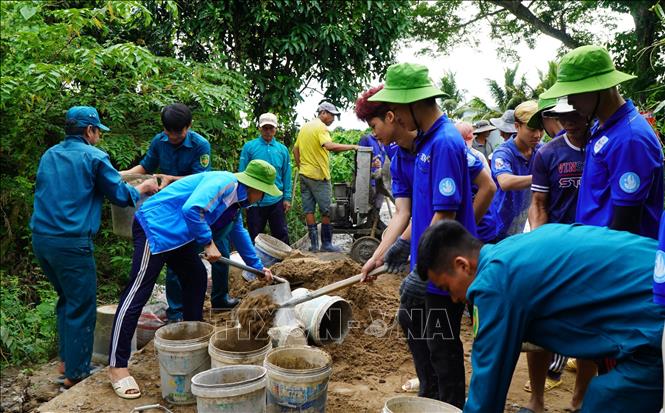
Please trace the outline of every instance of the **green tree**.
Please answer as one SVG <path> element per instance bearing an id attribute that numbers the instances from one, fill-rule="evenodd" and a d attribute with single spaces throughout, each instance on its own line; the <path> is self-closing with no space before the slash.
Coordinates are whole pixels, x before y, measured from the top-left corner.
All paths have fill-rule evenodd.
<path id="1" fill-rule="evenodd" d="M 617 27 L 617 13 L 631 14 L 636 29 L 623 33 L 619 33 L 606 45 L 614 54 L 617 66 L 638 76 L 637 80 L 623 85 L 628 95 L 641 102 L 645 101 L 648 90 L 665 78 L 665 59 L 651 59 L 639 52 L 665 36 L 665 28 L 653 10 L 659 0 L 556 1 L 538 0 L 527 2 L 516 0 L 480 0 L 473 2 L 439 0 L 431 2 L 419 2 L 413 9 L 411 33 L 416 39 L 434 41 L 442 51 L 458 46 L 460 42 L 477 43 L 477 35 L 483 24 L 489 28 L 491 37 L 498 43 L 500 51 L 515 58 L 513 45 L 522 42 L 533 48 L 537 35 L 544 34 L 560 40 L 566 50 L 590 43 L 604 43 L 595 33 L 595 28 L 602 27 L 610 32 Z M 470 15 L 474 17 L 463 18 Z"/>
<path id="2" fill-rule="evenodd" d="M 451 71 L 446 71 L 440 81 L 441 85 L 440 89 L 446 94 L 446 97 L 442 99 L 441 104 L 443 110 L 447 113 L 449 117 L 458 118 L 462 117 L 466 108 L 465 96 L 467 92 L 465 89 L 459 89 L 456 81 L 455 74 Z"/>
<path id="3" fill-rule="evenodd" d="M 116 34 L 131 41 L 144 41 L 149 50 L 241 71 L 251 82 L 250 100 L 254 116 L 269 110 L 288 118 L 294 118 L 294 108 L 301 99 L 300 94 L 317 81 L 327 97 L 339 105 L 354 101 L 359 90 L 376 75 L 382 73 L 393 60 L 393 45 L 405 31 L 409 9 L 408 0 L 364 1 L 359 0 L 328 2 L 321 0 L 226 1 L 188 0 L 177 1 L 178 16 L 163 11 L 171 2 L 151 0 L 146 3 L 148 8 L 164 18 L 153 22 L 147 36 L 140 32 L 125 32 Z M 170 50 L 165 50 L 164 44 L 171 45 Z"/>

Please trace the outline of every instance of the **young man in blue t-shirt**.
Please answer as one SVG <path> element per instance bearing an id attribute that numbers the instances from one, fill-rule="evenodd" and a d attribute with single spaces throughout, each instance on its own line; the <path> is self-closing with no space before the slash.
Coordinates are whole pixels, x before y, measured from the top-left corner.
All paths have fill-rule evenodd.
<path id="1" fill-rule="evenodd" d="M 420 237 L 429 226 L 442 219 L 455 219 L 475 234 L 476 228 L 471 189 L 470 159 L 478 160 L 469 153 L 461 136 L 453 124 L 436 104 L 436 98 L 445 95 L 429 81 L 427 68 L 421 65 L 404 63 L 390 66 L 386 74 L 386 86 L 367 100 L 371 102 L 385 102 L 394 113 L 397 121 L 405 129 L 418 131 L 418 136 L 414 142 L 415 160 L 413 174 L 411 237 L 410 250 L 412 271 L 418 260 L 417 244 Z M 459 407 L 464 406 L 465 392 L 465 376 L 462 344 L 459 335 L 463 305 L 453 303 L 448 295 L 432 285 L 428 285 L 426 297 L 427 325 L 427 344 L 430 354 L 430 360 L 437 376 L 438 386 L 438 399 Z M 478 159 L 480 174 L 486 173 Z M 489 204 L 479 200 L 486 210 Z"/>
<path id="2" fill-rule="evenodd" d="M 659 231 L 659 241 L 658 250 L 656 253 L 653 278 L 653 299 L 655 303 L 661 306 L 665 306 L 665 212 L 662 213 Z M 662 339 L 662 350 L 663 358 L 665 361 L 665 333 Z M 665 412 L 665 388 L 664 386 L 663 395 L 663 408 L 661 409 L 661 413 Z M 665 381 L 665 370 L 664 372 L 664 383 Z"/>
<path id="3" fill-rule="evenodd" d="M 508 140 L 494 151 L 491 162 L 492 174 L 498 189 L 493 201 L 492 209 L 497 228 L 497 240 L 501 240 L 509 236 L 523 232 L 526 223 L 531 197 L 530 187 L 532 179 L 531 172 L 531 167 L 533 156 L 541 146 L 540 142 L 543 133 L 542 126 L 529 126 L 528 123 L 538 110 L 538 104 L 534 101 L 526 101 L 517 106 L 514 113 L 517 132 L 515 136 Z"/>
<path id="4" fill-rule="evenodd" d="M 428 230 L 420 240 L 418 269 L 439 287 L 448 290 L 455 301 L 471 300 L 474 304 L 474 340 L 472 352 L 473 373 L 464 412 L 469 413 L 502 413 L 523 340 L 559 353 L 583 359 L 613 358 L 617 360 L 616 368 L 591 380 L 581 408 L 582 413 L 656 412 L 662 404 L 663 364 L 660 350 L 665 309 L 652 301 L 653 262 L 657 247 L 655 240 L 629 233 L 591 226 L 548 224 L 528 233 L 511 237 L 495 245 L 483 245 L 455 221 L 445 221 Z"/>
<path id="5" fill-rule="evenodd" d="M 641 115 L 630 100 L 626 101 L 618 92 L 617 85 L 636 77 L 616 70 L 608 52 L 603 47 L 590 45 L 577 48 L 565 55 L 559 63 L 556 83 L 540 96 L 548 98 L 566 96 L 568 101 L 587 121 L 588 126 L 595 119 L 599 120 L 592 128 L 586 148 L 585 166 L 580 187 L 576 217 L 578 222 L 589 225 L 606 226 L 613 229 L 628 231 L 655 239 L 663 206 L 663 158 L 662 147 L 652 128 Z"/>
<path id="6" fill-rule="evenodd" d="M 586 132 L 586 122 L 564 98 L 557 101 L 556 106 L 542 112 L 543 118 L 556 119 L 563 127 L 563 133 L 545 145 L 535 154 L 532 171 L 532 199 L 529 211 L 529 222 L 532 231 L 547 223 L 572 224 L 575 220 L 575 214 L 579 186 L 584 164 L 583 146 Z M 530 402 L 524 407 L 535 412 L 541 412 L 545 410 L 543 393 L 561 384 L 561 375 L 567 362 L 567 357 L 549 352 L 529 352 L 527 356 L 530 379 L 526 386 L 531 392 Z M 578 360 L 576 382 L 570 409 L 574 411 L 580 408 L 584 394 L 590 380 L 597 373 L 594 361 Z"/>

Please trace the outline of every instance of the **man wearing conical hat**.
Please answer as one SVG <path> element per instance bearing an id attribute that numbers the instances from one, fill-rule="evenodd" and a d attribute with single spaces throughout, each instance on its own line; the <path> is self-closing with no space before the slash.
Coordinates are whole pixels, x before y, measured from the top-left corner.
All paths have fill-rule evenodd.
<path id="1" fill-rule="evenodd" d="M 556 83 L 539 97 L 543 98 L 568 97 L 568 102 L 582 115 L 586 117 L 590 130 L 586 149 L 585 164 L 579 194 L 576 221 L 588 225 L 607 226 L 613 229 L 629 231 L 640 235 L 656 238 L 663 205 L 663 157 L 661 145 L 653 130 L 631 101 L 623 98 L 617 89 L 617 85 L 636 77 L 616 70 L 608 53 L 603 47 L 588 45 L 575 49 L 564 56 L 559 63 Z M 598 120 L 592 125 L 594 119 Z"/>

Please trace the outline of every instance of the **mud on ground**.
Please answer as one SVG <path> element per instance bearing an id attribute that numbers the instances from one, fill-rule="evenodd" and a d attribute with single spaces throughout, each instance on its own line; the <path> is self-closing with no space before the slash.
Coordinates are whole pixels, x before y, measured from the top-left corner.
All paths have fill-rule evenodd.
<path id="1" fill-rule="evenodd" d="M 333 372 L 329 385 L 327 413 L 356 413 L 380 411 L 386 399 L 403 393 L 400 387 L 407 380 L 415 376 L 412 360 L 400 328 L 394 320 L 399 303 L 398 290 L 402 277 L 395 275 L 382 275 L 373 284 L 359 284 L 335 293 L 351 303 L 354 319 L 346 339 L 342 344 L 323 347 L 333 357 Z M 161 397 L 159 370 L 156 352 L 151 341 L 143 350 L 134 354 L 130 362 L 130 370 L 140 384 L 143 396 L 136 400 L 122 400 L 115 395 L 107 379 L 106 369 L 82 382 L 58 397 L 58 386 L 51 381 L 57 376 L 55 362 L 36 367 L 32 372 L 22 373 L 17 370 L 2 371 L 2 411 L 13 412 L 33 411 L 48 412 L 129 412 L 133 407 L 151 404 L 162 404 L 175 412 L 195 412 L 195 406 L 169 406 Z M 299 257 L 274 266 L 274 272 L 293 281 L 298 280 L 304 288 L 314 289 L 356 274 L 360 269 L 359 265 L 339 254 L 318 254 L 317 257 Z M 506 402 L 506 412 L 516 412 L 528 399 L 529 394 L 523 391 L 522 387 L 528 378 L 525 357 L 521 355 Z M 563 413 L 572 394 L 574 375 L 565 372 L 563 385 L 545 395 L 549 413 Z M 462 331 L 462 339 L 464 343 L 468 385 L 470 374 L 470 350 L 472 341 L 469 318 L 464 317 Z M 232 326 L 230 312 L 214 313 L 209 311 L 209 301 L 206 301 L 206 320 L 219 327 Z M 230 287 L 233 295 L 243 297 L 248 289 L 239 272 L 232 269 Z M 40 404 L 52 398 L 51 402 Z"/>

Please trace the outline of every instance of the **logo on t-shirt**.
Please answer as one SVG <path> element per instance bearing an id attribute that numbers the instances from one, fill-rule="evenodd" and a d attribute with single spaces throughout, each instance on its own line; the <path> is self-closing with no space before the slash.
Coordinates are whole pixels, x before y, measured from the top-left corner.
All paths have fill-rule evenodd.
<path id="1" fill-rule="evenodd" d="M 659 283 L 665 283 L 665 252 L 659 249 L 656 254 L 655 264 L 654 271 L 654 282 Z"/>
<path id="2" fill-rule="evenodd" d="M 208 154 L 204 154 L 200 156 L 200 162 L 201 166 L 205 168 L 208 167 L 210 160 L 210 158 Z"/>
<path id="3" fill-rule="evenodd" d="M 473 337 L 476 338 L 478 333 L 479 325 L 479 320 L 478 307 L 474 304 L 473 311 Z"/>
<path id="4" fill-rule="evenodd" d="M 474 155 L 473 154 L 469 152 L 468 154 L 467 152 L 467 162 L 469 167 L 472 167 L 475 163 L 476 159 Z"/>
<path id="5" fill-rule="evenodd" d="M 608 141 L 609 140 L 607 136 L 602 136 L 594 145 L 594 153 L 598 153 Z"/>
<path id="6" fill-rule="evenodd" d="M 440 181 L 439 186 L 439 190 L 441 194 L 445 196 L 449 196 L 455 193 L 456 187 L 454 180 L 451 178 L 445 178 Z"/>
<path id="7" fill-rule="evenodd" d="M 619 181 L 619 185 L 622 190 L 627 193 L 631 194 L 637 191 L 640 185 L 640 181 L 639 177 L 636 173 L 632 172 L 626 172 L 620 177 Z"/>
<path id="8" fill-rule="evenodd" d="M 501 158 L 496 158 L 495 161 L 495 165 L 496 169 L 500 169 L 504 168 L 505 164 L 505 161 Z"/>

